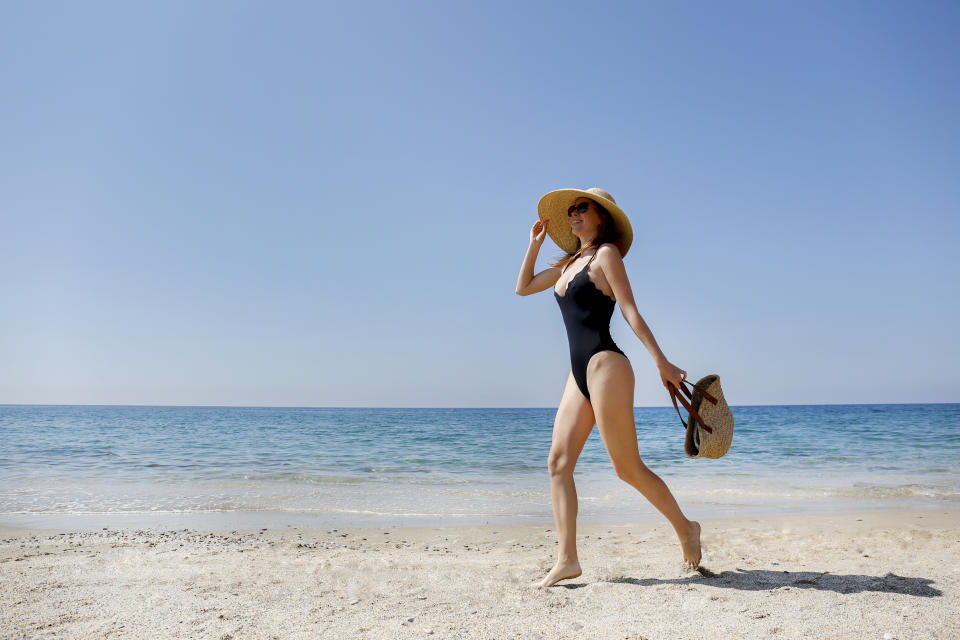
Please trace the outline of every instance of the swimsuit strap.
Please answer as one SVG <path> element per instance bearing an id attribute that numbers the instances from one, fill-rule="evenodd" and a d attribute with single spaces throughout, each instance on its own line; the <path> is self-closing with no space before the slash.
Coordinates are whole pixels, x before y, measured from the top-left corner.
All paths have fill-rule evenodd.
<path id="1" fill-rule="evenodd" d="M 601 245 L 597 246 L 594 252 L 586 264 L 582 269 L 582 271 L 589 271 L 590 264 L 591 264 L 596 257 L 597 254 Z"/>
<path id="2" fill-rule="evenodd" d="M 588 269 L 590 264 L 596 256 L 599 249 L 602 244 L 597 247 L 589 260 L 584 268 Z M 567 263 L 562 269 L 560 276 L 565 272 L 566 268 L 574 261 L 571 261 L 571 263 Z"/>
<path id="3" fill-rule="evenodd" d="M 601 243 L 595 250 L 593 254 L 587 264 L 587 269 L 592 261 L 593 261 L 602 245 Z"/>

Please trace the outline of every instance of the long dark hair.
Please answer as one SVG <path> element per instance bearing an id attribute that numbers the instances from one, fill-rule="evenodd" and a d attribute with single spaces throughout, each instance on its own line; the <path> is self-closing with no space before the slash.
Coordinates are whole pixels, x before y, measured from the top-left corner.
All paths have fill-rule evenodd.
<path id="1" fill-rule="evenodd" d="M 600 215 L 600 223 L 597 235 L 589 246 L 599 246 L 605 243 L 616 243 L 621 237 L 621 233 L 618 231 L 611 215 L 603 206 L 591 198 L 587 198 L 593 203 Z M 581 248 L 581 240 L 577 237 L 577 248 L 572 252 L 559 257 L 551 266 L 558 266 L 562 269 L 570 262 Z"/>

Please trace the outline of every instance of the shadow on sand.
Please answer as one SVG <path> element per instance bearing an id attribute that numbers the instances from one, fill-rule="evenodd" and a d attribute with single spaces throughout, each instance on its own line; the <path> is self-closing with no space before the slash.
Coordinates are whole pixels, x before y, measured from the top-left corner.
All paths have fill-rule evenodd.
<path id="1" fill-rule="evenodd" d="M 611 583 L 626 583 L 641 586 L 650 586 L 666 584 L 701 584 L 706 586 L 754 591 L 784 589 L 815 589 L 845 594 L 872 591 L 924 597 L 942 596 L 942 592 L 932 587 L 933 580 L 900 576 L 889 572 L 882 577 L 856 574 L 844 575 L 835 575 L 828 572 L 799 572 L 737 569 L 715 573 L 701 566 L 698 571 L 701 575 L 674 579 L 640 579 L 623 577 L 604 581 Z M 572 589 L 587 586 L 586 582 L 556 585 Z"/>

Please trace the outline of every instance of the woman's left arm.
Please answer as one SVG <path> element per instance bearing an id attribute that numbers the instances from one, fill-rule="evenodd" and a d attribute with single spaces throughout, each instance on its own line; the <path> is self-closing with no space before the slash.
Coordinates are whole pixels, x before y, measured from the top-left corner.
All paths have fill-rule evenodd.
<path id="1" fill-rule="evenodd" d="M 613 244 L 605 244 L 598 250 L 597 259 L 620 307 L 625 319 L 640 340 L 647 348 L 656 363 L 665 386 L 670 382 L 679 388 L 682 379 L 687 373 L 669 362 L 657 343 L 651 331 L 637 309 L 627 274 L 619 250 Z"/>

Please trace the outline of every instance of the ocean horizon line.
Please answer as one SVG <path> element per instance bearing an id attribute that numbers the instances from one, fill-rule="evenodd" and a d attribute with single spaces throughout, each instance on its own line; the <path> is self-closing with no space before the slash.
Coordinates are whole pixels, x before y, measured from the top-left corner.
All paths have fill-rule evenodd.
<path id="1" fill-rule="evenodd" d="M 238 409 L 349 409 L 434 410 L 444 409 L 477 410 L 491 410 L 556 409 L 558 405 L 542 406 L 351 406 L 329 405 L 270 405 L 218 404 L 141 404 L 119 403 L 0 403 L 0 407 L 118 407 L 141 408 L 208 408 L 221 409 L 225 408 Z M 858 402 L 856 403 L 804 403 L 762 404 L 729 404 L 730 408 L 797 407 L 825 407 L 829 406 L 842 407 L 865 406 L 901 406 L 958 405 L 960 402 Z M 651 409 L 672 408 L 674 405 L 634 405 L 634 409 Z"/>

